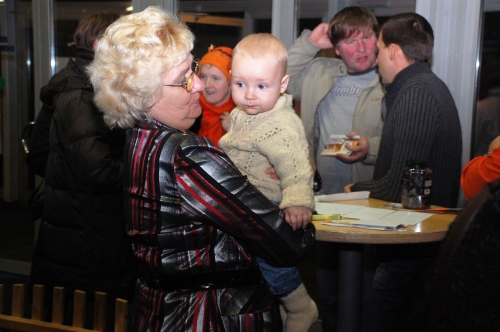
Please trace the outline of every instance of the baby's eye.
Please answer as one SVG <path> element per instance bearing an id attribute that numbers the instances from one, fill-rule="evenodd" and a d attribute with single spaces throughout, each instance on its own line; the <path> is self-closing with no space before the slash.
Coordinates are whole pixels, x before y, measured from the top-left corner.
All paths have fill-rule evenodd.
<path id="1" fill-rule="evenodd" d="M 203 74 L 201 74 L 200 77 L 201 80 L 206 80 L 207 78 L 207 76 Z"/>
<path id="2" fill-rule="evenodd" d="M 219 81 L 221 78 L 217 76 L 214 76 L 213 79 L 215 81 Z"/>
<path id="3" fill-rule="evenodd" d="M 241 82 L 237 82 L 236 85 L 237 86 L 241 88 L 245 87 L 245 84 Z"/>
<path id="4" fill-rule="evenodd" d="M 263 90 L 267 88 L 268 86 L 265 84 L 259 84 L 258 87 L 259 89 Z"/>

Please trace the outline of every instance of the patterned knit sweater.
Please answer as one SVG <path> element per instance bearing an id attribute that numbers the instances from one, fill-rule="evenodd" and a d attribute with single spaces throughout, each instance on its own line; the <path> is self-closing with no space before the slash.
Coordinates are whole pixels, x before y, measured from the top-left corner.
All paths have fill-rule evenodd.
<path id="1" fill-rule="evenodd" d="M 254 115 L 250 115 L 238 107 L 231 112 L 231 119 L 228 133 L 220 139 L 219 146 L 226 153 L 241 172 L 248 177 L 249 181 L 255 186 L 269 199 L 277 202 L 281 202 L 280 207 L 302 206 L 314 209 L 314 203 L 312 186 L 313 172 L 310 164 L 307 144 L 302 123 L 292 107 L 292 95 L 283 94 L 278 100 L 275 106 L 272 110 Z M 264 171 L 273 165 L 280 180 L 272 180 Z"/>
<path id="2" fill-rule="evenodd" d="M 397 74 L 393 82 L 385 87 L 387 92 L 386 99 L 387 112 L 385 119 L 373 180 L 355 183 L 351 190 L 356 191 L 370 190 L 370 197 L 396 202 L 401 202 L 401 180 L 403 170 L 408 160 L 418 160 L 427 161 L 427 166 L 433 171 L 432 182 L 431 203 L 437 205 L 448 207 L 455 207 L 457 202 L 460 182 L 462 142 L 460 121 L 454 101 L 448 88 L 431 70 L 427 63 L 416 63 L 409 66 Z"/>

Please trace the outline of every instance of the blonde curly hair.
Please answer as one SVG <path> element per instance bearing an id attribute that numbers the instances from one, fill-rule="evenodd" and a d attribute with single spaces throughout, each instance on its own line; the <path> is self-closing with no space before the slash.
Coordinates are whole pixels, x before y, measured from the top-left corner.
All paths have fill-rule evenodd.
<path id="1" fill-rule="evenodd" d="M 183 62 L 189 55 L 193 47 L 194 37 L 189 28 L 174 15 L 159 8 L 151 6 L 141 12 L 127 15 L 122 17 L 109 26 L 105 33 L 99 41 L 93 62 L 87 69 L 90 78 L 95 90 L 94 100 L 97 106 L 104 114 L 104 120 L 109 127 L 132 128 L 137 121 L 150 120 L 149 110 L 155 103 L 161 99 L 162 75 L 167 71 Z"/>

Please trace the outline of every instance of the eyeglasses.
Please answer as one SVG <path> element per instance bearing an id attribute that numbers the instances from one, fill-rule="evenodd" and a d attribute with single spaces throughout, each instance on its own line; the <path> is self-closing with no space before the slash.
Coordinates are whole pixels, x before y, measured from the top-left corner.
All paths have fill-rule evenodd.
<path id="1" fill-rule="evenodd" d="M 190 75 L 189 75 L 184 83 L 172 84 L 165 84 L 164 86 L 178 87 L 182 87 L 186 89 L 187 92 L 190 92 L 192 89 L 194 81 L 194 75 L 198 75 L 199 73 L 199 64 L 197 60 L 193 60 L 191 64 L 191 69 L 192 71 Z"/>

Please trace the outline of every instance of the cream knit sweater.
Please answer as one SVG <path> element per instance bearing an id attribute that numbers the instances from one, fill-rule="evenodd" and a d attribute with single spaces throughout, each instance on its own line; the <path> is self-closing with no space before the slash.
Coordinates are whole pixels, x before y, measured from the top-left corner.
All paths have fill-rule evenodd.
<path id="1" fill-rule="evenodd" d="M 314 202 L 312 186 L 313 178 L 313 173 L 309 158 L 309 153 L 302 123 L 292 107 L 292 96 L 283 93 L 272 110 L 254 115 L 249 115 L 243 110 L 237 107 L 231 112 L 229 131 L 219 140 L 219 145 L 243 174 L 247 176 L 250 182 L 256 187 L 269 199 L 280 203 L 280 207 L 302 206 L 314 209 Z M 272 165 L 281 180 L 272 180 L 264 171 Z"/>

